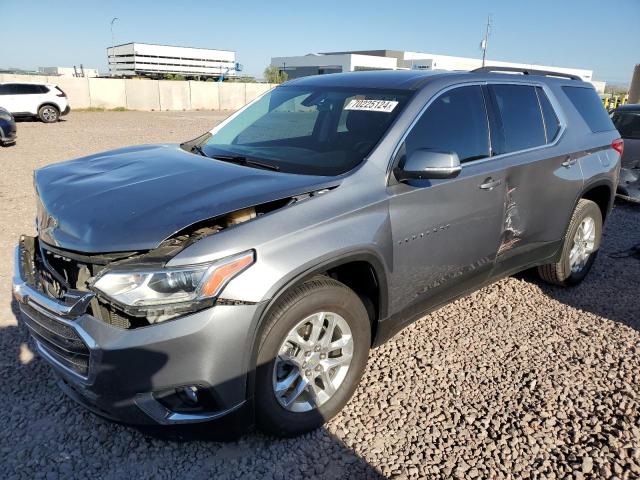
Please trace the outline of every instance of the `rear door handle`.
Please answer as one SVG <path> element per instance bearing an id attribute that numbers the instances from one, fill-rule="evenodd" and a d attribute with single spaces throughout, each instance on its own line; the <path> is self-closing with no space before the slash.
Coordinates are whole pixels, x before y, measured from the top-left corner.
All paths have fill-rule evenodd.
<path id="1" fill-rule="evenodd" d="M 561 165 L 566 168 L 569 168 L 577 162 L 577 159 L 570 156 L 567 156 Z"/>
<path id="2" fill-rule="evenodd" d="M 500 180 L 495 180 L 490 177 L 486 179 L 485 178 L 484 182 L 478 187 L 484 190 L 491 190 L 497 186 L 498 186 L 503 182 Z"/>

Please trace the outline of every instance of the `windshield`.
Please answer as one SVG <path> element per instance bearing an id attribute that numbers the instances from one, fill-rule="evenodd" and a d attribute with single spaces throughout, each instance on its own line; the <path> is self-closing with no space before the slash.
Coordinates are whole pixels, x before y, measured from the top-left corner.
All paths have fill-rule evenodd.
<path id="1" fill-rule="evenodd" d="M 222 160 L 233 161 L 249 166 L 268 167 L 288 173 L 333 176 L 347 172 L 359 164 L 373 149 L 407 102 L 411 92 L 374 89 L 330 88 L 283 86 L 272 90 L 221 127 L 213 130 L 213 136 L 200 148 L 205 155 Z"/>

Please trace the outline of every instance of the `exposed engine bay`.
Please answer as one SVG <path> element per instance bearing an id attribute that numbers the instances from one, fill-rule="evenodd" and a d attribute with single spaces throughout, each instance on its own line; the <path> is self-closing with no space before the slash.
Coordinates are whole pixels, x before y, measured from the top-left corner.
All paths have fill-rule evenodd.
<path id="1" fill-rule="evenodd" d="M 186 227 L 165 240 L 156 249 L 145 251 L 120 252 L 101 254 L 84 254 L 58 248 L 33 237 L 23 237 L 21 241 L 23 245 L 22 271 L 30 284 L 50 297 L 66 303 L 73 302 L 81 292 L 91 291 L 95 294 L 86 311 L 97 318 L 116 327 L 128 329 L 146 326 L 171 318 L 224 302 L 223 300 L 210 299 L 196 306 L 189 302 L 143 309 L 118 304 L 105 296 L 92 287 L 96 279 L 107 269 L 148 268 L 163 268 L 167 262 L 185 248 L 204 238 L 256 219 L 276 210 L 287 207 L 315 196 L 325 193 L 330 189 L 321 190 L 245 208 Z"/>

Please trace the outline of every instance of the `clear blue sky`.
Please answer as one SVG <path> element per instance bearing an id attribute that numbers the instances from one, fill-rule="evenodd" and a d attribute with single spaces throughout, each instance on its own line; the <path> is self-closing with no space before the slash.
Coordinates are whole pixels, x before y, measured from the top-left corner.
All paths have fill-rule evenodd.
<path id="1" fill-rule="evenodd" d="M 629 83 L 634 63 L 640 63 L 640 0 L 423 0 L 409 1 L 401 0 L 378 2 L 357 0 L 283 1 L 178 1 L 90 0 L 78 1 L 0 0 L 0 67 L 36 68 L 40 66 L 69 66 L 82 64 L 106 71 L 106 48 L 111 42 L 109 24 L 112 16 L 120 19 L 115 25 L 116 44 L 132 41 L 235 50 L 238 61 L 244 65 L 246 73 L 260 77 L 272 56 L 298 55 L 313 52 L 361 49 L 393 49 L 478 57 L 487 13 L 493 13 L 494 26 L 488 52 L 489 59 L 594 69 L 594 78 L 615 83 Z"/>

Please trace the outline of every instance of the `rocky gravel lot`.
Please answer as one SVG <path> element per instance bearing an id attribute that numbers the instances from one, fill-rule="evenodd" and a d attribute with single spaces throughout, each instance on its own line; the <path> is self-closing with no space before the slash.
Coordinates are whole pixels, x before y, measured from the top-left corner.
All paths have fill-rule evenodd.
<path id="1" fill-rule="evenodd" d="M 363 382 L 344 411 L 322 429 L 297 439 L 277 440 L 253 433 L 219 442 L 228 432 L 184 431 L 161 434 L 110 423 L 78 408 L 58 390 L 45 364 L 33 354 L 26 329 L 17 322 L 11 303 L 12 246 L 21 232 L 32 232 L 35 207 L 31 181 L 32 170 L 45 164 L 119 146 L 189 139 L 204 131 L 226 115 L 212 112 L 115 112 L 93 113 L 73 112 L 56 126 L 20 121 L 18 146 L 0 149 L 0 420 L 0 477 L 5 478 L 306 478 L 640 478 L 640 261 L 629 249 L 640 242 L 640 207 L 618 204 L 606 227 L 603 246 L 592 273 L 582 285 L 569 291 L 546 286 L 529 273 L 506 279 L 458 301 L 417 322 L 371 354 Z"/>

